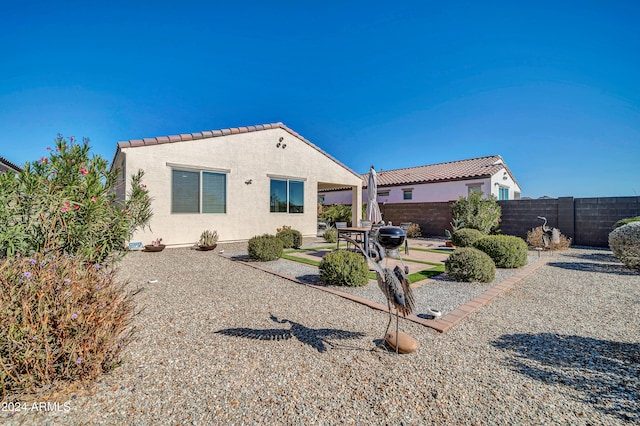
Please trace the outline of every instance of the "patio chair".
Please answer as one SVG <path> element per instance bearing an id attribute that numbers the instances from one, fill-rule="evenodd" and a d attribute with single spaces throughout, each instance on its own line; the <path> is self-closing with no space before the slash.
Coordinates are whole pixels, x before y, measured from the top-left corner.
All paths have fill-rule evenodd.
<path id="1" fill-rule="evenodd" d="M 347 222 L 335 222 L 335 225 L 336 229 L 340 229 L 347 228 Z M 343 237 L 344 236 L 352 237 L 351 233 L 342 233 Z M 350 247 L 350 243 L 349 240 L 345 240 L 347 244 L 347 249 L 348 251 Z M 337 245 L 339 248 L 340 236 L 340 232 L 338 234 Z"/>
<path id="2" fill-rule="evenodd" d="M 379 228 L 380 228 L 385 225 L 383 223 L 380 223 L 376 224 L 372 224 L 371 231 L 369 231 L 369 240 L 372 241 L 377 241 L 378 234 Z"/>

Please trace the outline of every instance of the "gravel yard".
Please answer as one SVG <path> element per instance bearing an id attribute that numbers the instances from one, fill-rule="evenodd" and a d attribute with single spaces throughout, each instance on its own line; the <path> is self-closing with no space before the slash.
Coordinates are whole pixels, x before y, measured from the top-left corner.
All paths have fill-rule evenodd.
<path id="1" fill-rule="evenodd" d="M 145 289 L 136 297 L 142 312 L 136 317 L 137 337 L 124 351 L 123 364 L 98 382 L 89 392 L 80 392 L 68 401 L 71 410 L 0 412 L 0 422 L 11 424 L 200 424 L 579 424 L 637 424 L 640 420 L 640 275 L 623 267 L 605 250 L 581 248 L 555 253 L 548 264 L 444 334 L 404 320 L 400 327 L 419 341 L 420 349 L 414 354 L 397 356 L 379 346 L 388 314 L 223 258 L 214 252 L 200 252 L 187 249 L 167 249 L 160 253 L 130 253 L 120 264 L 120 276 Z M 219 246 L 229 252 L 244 250 L 242 244 Z"/>

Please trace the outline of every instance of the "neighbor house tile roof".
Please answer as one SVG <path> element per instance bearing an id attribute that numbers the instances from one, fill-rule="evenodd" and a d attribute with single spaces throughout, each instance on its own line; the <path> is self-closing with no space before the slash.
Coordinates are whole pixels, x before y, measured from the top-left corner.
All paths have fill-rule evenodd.
<path id="1" fill-rule="evenodd" d="M 20 167 L 1 156 L 0 157 L 0 165 L 7 169 L 11 169 L 17 172 L 18 172 L 22 169 Z"/>
<path id="2" fill-rule="evenodd" d="M 310 146 L 355 175 L 359 176 L 357 173 L 307 139 L 302 136 L 285 125 L 281 122 L 273 123 L 222 129 L 176 135 L 154 137 L 150 138 L 136 139 L 118 142 L 116 151 L 112 163 L 113 166 L 122 148 L 141 147 L 169 143 L 173 143 L 225 136 L 259 131 L 271 129 L 282 129 Z"/>
<path id="3" fill-rule="evenodd" d="M 435 164 L 400 169 L 381 171 L 377 172 L 377 178 L 378 187 L 387 186 L 393 186 L 423 183 L 432 183 L 448 181 L 466 180 L 490 177 L 504 168 L 515 182 L 515 179 L 504 162 L 501 156 L 497 155 Z M 362 175 L 364 184 L 362 186 L 367 187 L 368 173 Z"/>

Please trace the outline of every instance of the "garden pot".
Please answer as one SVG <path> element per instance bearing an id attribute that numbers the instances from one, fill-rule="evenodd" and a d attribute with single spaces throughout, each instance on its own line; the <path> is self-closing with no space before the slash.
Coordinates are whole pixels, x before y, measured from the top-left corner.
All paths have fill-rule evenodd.
<path id="1" fill-rule="evenodd" d="M 160 245 L 156 246 L 152 245 L 145 245 L 145 250 L 143 251 L 150 252 L 159 252 L 165 249 L 165 245 Z"/>

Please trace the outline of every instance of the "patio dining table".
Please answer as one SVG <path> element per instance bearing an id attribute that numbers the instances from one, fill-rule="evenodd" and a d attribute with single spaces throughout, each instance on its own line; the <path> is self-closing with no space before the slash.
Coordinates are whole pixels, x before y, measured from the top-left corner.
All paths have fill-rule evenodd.
<path id="1" fill-rule="evenodd" d="M 369 227 L 344 227 L 342 228 L 337 228 L 338 233 L 337 242 L 337 248 L 339 248 L 340 240 L 340 234 L 347 234 L 351 235 L 356 234 L 360 234 L 364 236 L 361 240 L 364 244 L 363 249 L 367 249 L 369 242 L 369 233 L 372 229 Z"/>

